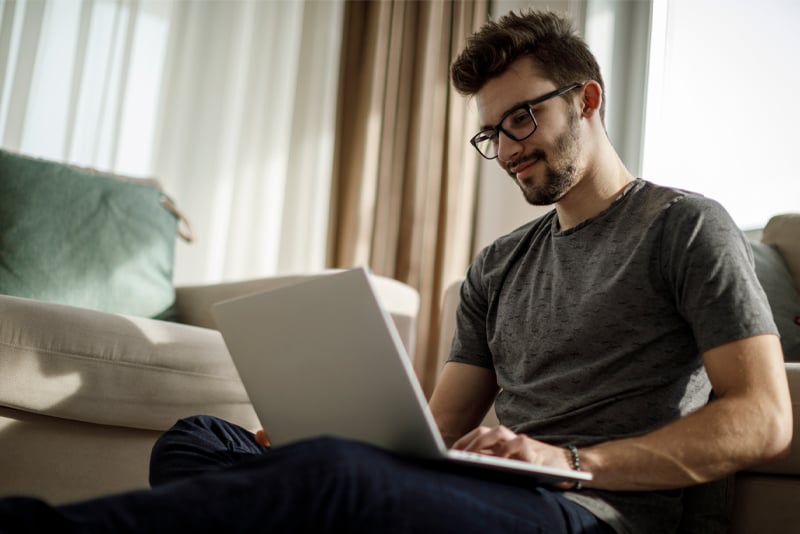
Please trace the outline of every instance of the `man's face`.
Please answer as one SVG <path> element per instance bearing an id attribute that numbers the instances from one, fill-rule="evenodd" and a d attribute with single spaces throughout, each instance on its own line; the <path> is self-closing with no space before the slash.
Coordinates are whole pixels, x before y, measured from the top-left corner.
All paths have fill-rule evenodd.
<path id="1" fill-rule="evenodd" d="M 564 98 L 553 98 L 535 106 L 533 110 L 538 126 L 533 135 L 521 141 L 515 141 L 501 132 L 498 137 L 497 156 L 498 164 L 515 180 L 528 202 L 534 205 L 547 205 L 558 202 L 579 179 L 579 123 L 577 111 Z M 483 127 L 496 125 L 507 112 L 523 103 L 534 99 L 556 89 L 553 83 L 537 74 L 534 61 L 529 58 L 522 58 L 514 63 L 500 76 L 489 81 L 476 95 L 477 110 Z"/>

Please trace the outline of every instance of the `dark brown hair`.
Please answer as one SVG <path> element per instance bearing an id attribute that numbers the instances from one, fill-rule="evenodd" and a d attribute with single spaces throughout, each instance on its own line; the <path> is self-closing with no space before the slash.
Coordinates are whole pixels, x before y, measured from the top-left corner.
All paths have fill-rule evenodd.
<path id="1" fill-rule="evenodd" d="M 504 73 L 509 66 L 521 57 L 529 56 L 533 58 L 545 77 L 560 87 L 571 83 L 592 80 L 597 81 L 605 92 L 604 84 L 597 61 L 582 38 L 577 35 L 570 21 L 552 12 L 531 10 L 518 13 L 511 12 L 496 21 L 489 21 L 476 33 L 468 39 L 467 45 L 451 65 L 451 77 L 455 89 L 463 95 L 470 96 L 475 94 L 490 80 Z M 605 114 L 605 98 L 599 112 L 602 119 Z"/>

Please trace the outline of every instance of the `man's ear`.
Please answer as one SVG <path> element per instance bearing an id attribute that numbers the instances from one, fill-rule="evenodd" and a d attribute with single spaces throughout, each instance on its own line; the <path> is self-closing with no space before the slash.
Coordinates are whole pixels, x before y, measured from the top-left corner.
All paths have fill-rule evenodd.
<path id="1" fill-rule="evenodd" d="M 603 90 L 599 83 L 593 80 L 591 80 L 586 82 L 583 88 L 582 116 L 589 118 L 600 109 L 603 97 Z"/>

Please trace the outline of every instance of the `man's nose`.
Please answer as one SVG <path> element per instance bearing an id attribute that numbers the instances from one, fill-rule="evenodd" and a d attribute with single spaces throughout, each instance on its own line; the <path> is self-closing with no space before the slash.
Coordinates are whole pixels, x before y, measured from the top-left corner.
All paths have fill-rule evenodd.
<path id="1" fill-rule="evenodd" d="M 521 141 L 516 141 L 501 131 L 498 136 L 498 142 L 497 151 L 498 159 L 502 162 L 510 162 L 515 160 L 523 152 L 523 145 Z"/>

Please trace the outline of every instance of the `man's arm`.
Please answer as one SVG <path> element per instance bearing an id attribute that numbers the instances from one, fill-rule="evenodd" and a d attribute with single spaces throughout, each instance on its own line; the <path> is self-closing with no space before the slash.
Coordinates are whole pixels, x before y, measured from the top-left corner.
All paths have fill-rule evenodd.
<path id="1" fill-rule="evenodd" d="M 776 335 L 762 335 L 735 341 L 710 350 L 704 354 L 705 367 L 717 398 L 701 409 L 646 435 L 602 443 L 579 450 L 582 469 L 594 473 L 594 480 L 584 486 L 613 490 L 650 490 L 678 488 L 721 478 L 739 470 L 780 458 L 789 452 L 793 425 L 791 403 L 780 344 Z M 569 467 L 568 457 L 561 449 L 512 432 L 503 426 L 496 429 L 481 428 L 469 433 L 453 445 L 458 448 L 486 452 L 559 467 Z"/>
<path id="2" fill-rule="evenodd" d="M 448 362 L 443 369 L 429 403 L 432 413 L 446 444 L 450 446 L 459 438 L 479 425 L 497 395 L 498 388 L 494 371 L 490 369 L 473 365 L 455 362 Z"/>
<path id="3" fill-rule="evenodd" d="M 654 489 L 680 487 L 720 478 L 739 470 L 779 458 L 788 453 L 792 437 L 792 409 L 779 341 L 776 336 L 766 335 L 748 338 L 717 347 L 704 354 L 705 367 L 717 398 L 702 409 L 659 430 L 639 438 L 610 442 L 586 449 L 581 455 L 582 464 L 595 473 L 597 485 L 610 489 Z"/>

